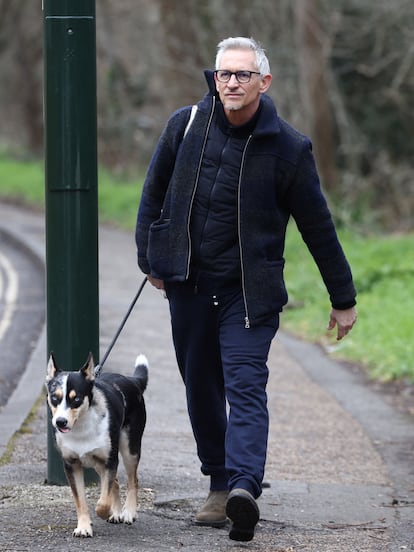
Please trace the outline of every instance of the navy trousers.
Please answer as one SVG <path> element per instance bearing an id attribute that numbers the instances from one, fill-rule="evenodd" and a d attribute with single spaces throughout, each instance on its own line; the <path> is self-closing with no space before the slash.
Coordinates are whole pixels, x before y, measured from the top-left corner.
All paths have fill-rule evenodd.
<path id="1" fill-rule="evenodd" d="M 179 369 L 185 384 L 188 410 L 203 474 L 210 476 L 210 490 L 245 488 L 256 498 L 260 495 L 266 458 L 269 422 L 266 389 L 268 378 L 267 360 L 270 346 L 279 324 L 278 314 L 259 326 L 245 328 L 245 311 L 242 293 L 239 288 L 224 291 L 198 290 L 188 283 L 170 283 L 165 286 L 170 308 L 173 338 Z"/>

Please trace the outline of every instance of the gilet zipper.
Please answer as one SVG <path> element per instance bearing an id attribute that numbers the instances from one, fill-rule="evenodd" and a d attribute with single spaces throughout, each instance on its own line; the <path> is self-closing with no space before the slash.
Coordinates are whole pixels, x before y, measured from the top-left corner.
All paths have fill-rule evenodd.
<path id="1" fill-rule="evenodd" d="M 203 157 L 206 146 L 209 131 L 213 117 L 215 106 L 216 99 L 213 95 L 212 102 L 212 107 L 205 134 L 202 148 L 198 164 L 195 182 L 190 202 L 187 220 L 187 227 L 188 249 L 188 256 L 186 274 L 185 278 L 188 279 L 190 270 L 191 254 L 191 245 L 190 224 L 192 208 L 193 208 L 194 199 L 198 185 L 201 169 Z"/>
<path id="2" fill-rule="evenodd" d="M 245 282 L 245 275 L 243 257 L 243 250 L 241 238 L 241 224 L 240 220 L 241 218 L 240 213 L 241 209 L 240 205 L 241 187 L 242 176 L 244 167 L 246 152 L 252 138 L 252 135 L 250 135 L 247 140 L 243 151 L 241 164 L 239 176 L 238 189 L 238 214 L 237 212 L 238 220 L 238 238 L 240 258 L 241 272 L 241 278 L 242 292 L 245 310 L 245 328 L 248 329 L 250 328 L 250 322 L 247 301 L 246 297 Z"/>

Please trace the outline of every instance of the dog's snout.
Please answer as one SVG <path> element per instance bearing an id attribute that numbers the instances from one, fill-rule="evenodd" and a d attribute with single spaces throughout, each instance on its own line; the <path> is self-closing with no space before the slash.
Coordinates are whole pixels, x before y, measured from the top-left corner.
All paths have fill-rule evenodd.
<path id="1" fill-rule="evenodd" d="M 63 417 L 60 417 L 56 419 L 56 426 L 60 429 L 64 429 L 67 427 L 68 421 L 67 419 Z"/>

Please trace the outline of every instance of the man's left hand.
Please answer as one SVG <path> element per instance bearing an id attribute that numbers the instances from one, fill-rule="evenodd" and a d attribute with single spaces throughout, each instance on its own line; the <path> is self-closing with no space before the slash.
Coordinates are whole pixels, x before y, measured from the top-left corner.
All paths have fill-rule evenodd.
<path id="1" fill-rule="evenodd" d="M 330 315 L 330 318 L 328 326 L 328 330 L 333 330 L 337 325 L 337 340 L 340 340 L 348 334 L 353 327 L 357 319 L 357 311 L 355 307 L 343 310 L 340 310 L 332 308 Z"/>

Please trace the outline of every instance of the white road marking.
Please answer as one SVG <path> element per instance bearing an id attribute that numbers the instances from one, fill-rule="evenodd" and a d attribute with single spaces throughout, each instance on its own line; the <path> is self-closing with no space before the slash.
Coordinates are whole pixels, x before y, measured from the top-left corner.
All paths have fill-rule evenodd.
<path id="1" fill-rule="evenodd" d="M 0 253 L 0 303 L 4 303 L 4 307 L 3 312 L 0 313 L 0 340 L 3 338 L 7 330 L 11 324 L 12 318 L 16 308 L 19 284 L 19 279 L 18 274 L 9 260 L 5 256 Z"/>

